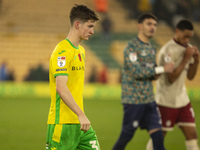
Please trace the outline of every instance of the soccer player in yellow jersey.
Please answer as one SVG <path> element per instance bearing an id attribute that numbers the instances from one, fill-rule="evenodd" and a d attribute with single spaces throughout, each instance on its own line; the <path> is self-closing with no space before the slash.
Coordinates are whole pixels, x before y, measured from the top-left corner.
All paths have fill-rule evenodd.
<path id="1" fill-rule="evenodd" d="M 82 5 L 75 5 L 70 12 L 70 19 L 71 27 L 68 35 L 66 39 L 60 42 L 55 48 L 51 56 L 50 61 L 49 76 L 50 80 L 50 84 L 51 102 L 49 114 L 48 119 L 48 126 L 46 146 L 46 150 L 100 150 L 99 144 L 95 133 L 90 124 L 91 124 L 89 120 L 84 113 L 83 106 L 83 99 L 82 95 L 84 82 L 85 60 L 85 51 L 83 47 L 79 45 L 82 40 L 88 40 L 90 36 L 94 33 L 94 28 L 96 23 L 99 19 L 95 12 L 86 6 Z"/>

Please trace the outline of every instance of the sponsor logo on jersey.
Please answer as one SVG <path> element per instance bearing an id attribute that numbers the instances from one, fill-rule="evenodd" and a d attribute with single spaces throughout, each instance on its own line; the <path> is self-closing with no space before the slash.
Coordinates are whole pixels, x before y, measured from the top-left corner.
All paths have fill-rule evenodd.
<path id="1" fill-rule="evenodd" d="M 146 67 L 154 67 L 156 65 L 153 63 L 146 63 Z"/>
<path id="2" fill-rule="evenodd" d="M 65 69 L 56 69 L 56 71 L 67 71 L 67 68 L 63 68 Z"/>
<path id="3" fill-rule="evenodd" d="M 83 66 L 72 66 L 72 71 L 79 70 L 85 70 L 85 67 Z"/>
<path id="4" fill-rule="evenodd" d="M 57 62 L 58 67 L 64 67 L 66 63 L 66 57 L 62 56 L 60 57 L 58 57 Z"/>
<path id="5" fill-rule="evenodd" d="M 63 54 L 61 53 L 66 52 L 66 50 L 63 50 L 57 54 Z"/>

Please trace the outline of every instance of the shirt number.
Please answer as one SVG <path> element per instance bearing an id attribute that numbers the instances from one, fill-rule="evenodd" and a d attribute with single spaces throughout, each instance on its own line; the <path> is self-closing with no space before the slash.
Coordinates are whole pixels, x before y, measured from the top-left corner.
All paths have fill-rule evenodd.
<path id="1" fill-rule="evenodd" d="M 98 146 L 96 145 L 97 143 L 95 140 L 93 141 L 88 142 L 91 144 L 92 144 L 92 148 L 96 148 L 94 149 L 98 150 Z"/>

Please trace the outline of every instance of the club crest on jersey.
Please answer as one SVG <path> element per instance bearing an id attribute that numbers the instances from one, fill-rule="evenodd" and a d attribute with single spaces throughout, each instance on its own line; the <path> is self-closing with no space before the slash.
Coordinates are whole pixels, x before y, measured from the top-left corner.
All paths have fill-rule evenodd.
<path id="1" fill-rule="evenodd" d="M 66 63 L 66 57 L 62 56 L 60 57 L 58 57 L 57 62 L 58 67 L 64 67 Z"/>
<path id="2" fill-rule="evenodd" d="M 137 54 L 135 53 L 130 53 L 129 56 L 129 60 L 130 58 L 131 62 L 133 62 L 137 61 Z"/>
<path id="3" fill-rule="evenodd" d="M 165 59 L 166 64 L 167 63 L 171 62 L 171 55 L 170 54 L 166 54 L 164 59 Z"/>

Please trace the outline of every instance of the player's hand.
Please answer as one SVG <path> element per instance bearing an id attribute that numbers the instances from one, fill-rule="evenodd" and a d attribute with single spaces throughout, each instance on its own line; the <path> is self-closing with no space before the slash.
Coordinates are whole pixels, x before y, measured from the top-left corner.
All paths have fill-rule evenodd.
<path id="1" fill-rule="evenodd" d="M 87 132 L 90 128 L 91 123 L 90 122 L 84 113 L 83 115 L 82 115 L 78 117 L 79 119 L 80 124 L 81 126 L 80 130 L 81 130 L 85 132 Z"/>
<path id="2" fill-rule="evenodd" d="M 194 61 L 200 62 L 199 61 L 199 56 L 200 54 L 198 49 L 195 45 L 193 48 L 194 50 L 194 54 L 193 55 Z"/>
<path id="3" fill-rule="evenodd" d="M 172 73 L 174 69 L 174 64 L 172 63 L 167 63 L 164 67 L 165 72 L 168 73 Z"/>
<path id="4" fill-rule="evenodd" d="M 184 55 L 184 59 L 187 61 L 189 61 L 194 54 L 195 52 L 195 48 L 190 46 L 188 46 L 185 51 Z"/>

